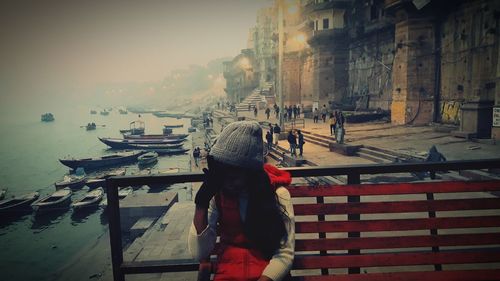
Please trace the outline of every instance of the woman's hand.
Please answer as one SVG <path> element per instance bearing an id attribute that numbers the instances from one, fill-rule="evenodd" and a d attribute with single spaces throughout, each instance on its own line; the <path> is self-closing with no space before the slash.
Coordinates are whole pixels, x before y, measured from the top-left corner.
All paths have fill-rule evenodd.
<path id="1" fill-rule="evenodd" d="M 220 187 L 217 180 L 216 176 L 213 171 L 206 168 L 204 168 L 203 171 L 205 174 L 205 179 L 203 183 L 197 193 L 195 197 L 195 203 L 197 207 L 204 208 L 208 209 L 210 201 L 215 195 Z"/>

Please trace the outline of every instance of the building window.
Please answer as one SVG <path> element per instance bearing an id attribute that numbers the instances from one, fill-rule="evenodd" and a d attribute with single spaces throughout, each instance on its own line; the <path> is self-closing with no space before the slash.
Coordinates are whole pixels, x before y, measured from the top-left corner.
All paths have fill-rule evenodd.
<path id="1" fill-rule="evenodd" d="M 329 20 L 328 18 L 324 18 L 323 21 L 323 29 L 329 29 Z"/>

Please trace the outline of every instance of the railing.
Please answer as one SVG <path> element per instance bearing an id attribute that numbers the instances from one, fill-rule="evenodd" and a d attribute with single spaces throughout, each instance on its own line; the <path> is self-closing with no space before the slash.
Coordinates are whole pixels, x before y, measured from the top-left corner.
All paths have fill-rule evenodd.
<path id="1" fill-rule="evenodd" d="M 174 272 L 197 271 L 199 264 L 191 260 L 178 260 L 149 262 L 123 262 L 123 256 L 118 189 L 119 186 L 168 184 L 203 181 L 204 175 L 200 173 L 180 173 L 171 175 L 154 175 L 142 177 L 127 176 L 113 177 L 106 180 L 109 220 L 109 225 L 113 276 L 115 281 L 125 281 L 125 274 L 133 274 Z M 329 167 L 311 167 L 289 168 L 284 169 L 291 173 L 292 177 L 330 176 L 347 175 L 347 184 L 361 184 L 361 175 L 368 174 L 382 174 L 408 172 L 423 172 L 428 171 L 432 172 L 454 170 L 500 169 L 500 159 L 484 160 L 453 161 L 436 163 L 408 163 L 386 164 L 352 165 Z M 360 196 L 348 196 L 348 202 L 360 202 Z M 360 220 L 359 214 L 348 215 L 348 220 Z M 349 237 L 357 237 L 358 233 L 349 233 Z"/>
<path id="2" fill-rule="evenodd" d="M 305 128 L 305 119 L 301 118 L 298 118 L 294 119 L 289 120 L 291 121 L 286 121 L 284 125 L 284 130 L 286 131 L 295 129 L 299 127 L 300 126 L 301 128 Z"/>

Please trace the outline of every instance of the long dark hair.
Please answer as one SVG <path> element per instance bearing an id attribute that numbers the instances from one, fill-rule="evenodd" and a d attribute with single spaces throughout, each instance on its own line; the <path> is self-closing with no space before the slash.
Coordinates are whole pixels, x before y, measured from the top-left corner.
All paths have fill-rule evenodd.
<path id="1" fill-rule="evenodd" d="M 244 232 L 255 248 L 259 249 L 266 258 L 271 258 L 274 253 L 281 247 L 281 242 L 283 238 L 287 239 L 287 230 L 284 221 L 288 217 L 284 208 L 279 202 L 275 192 L 275 188 L 271 185 L 269 177 L 262 168 L 261 170 L 249 172 L 248 191 L 249 200 L 246 215 L 246 219 L 244 223 Z"/>
<path id="2" fill-rule="evenodd" d="M 250 241 L 252 247 L 259 250 L 268 260 L 281 246 L 281 240 L 287 238 L 287 230 L 284 220 L 288 219 L 286 211 L 279 201 L 275 192 L 275 188 L 271 184 L 269 177 L 263 168 L 256 170 L 243 169 L 247 176 L 246 189 L 248 193 L 248 203 L 244 225 L 244 232 L 246 236 Z M 243 168 L 238 168 L 226 165 L 214 160 L 209 156 L 208 162 L 210 170 L 215 169 L 219 179 L 232 170 L 236 169 L 241 170 Z"/>

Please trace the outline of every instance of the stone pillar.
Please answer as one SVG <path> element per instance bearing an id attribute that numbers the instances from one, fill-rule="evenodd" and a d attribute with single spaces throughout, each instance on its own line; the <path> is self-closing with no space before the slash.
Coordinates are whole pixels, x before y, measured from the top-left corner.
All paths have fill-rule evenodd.
<path id="1" fill-rule="evenodd" d="M 428 19 L 420 18 L 418 19 L 406 19 L 396 24 L 395 31 L 395 36 L 396 52 L 394 60 L 392 73 L 393 77 L 391 116 L 392 123 L 398 125 L 406 124 L 423 125 L 432 122 L 433 118 L 433 104 L 435 80 L 435 65 L 433 52 L 435 48 L 434 41 L 434 26 L 432 20 Z"/>

